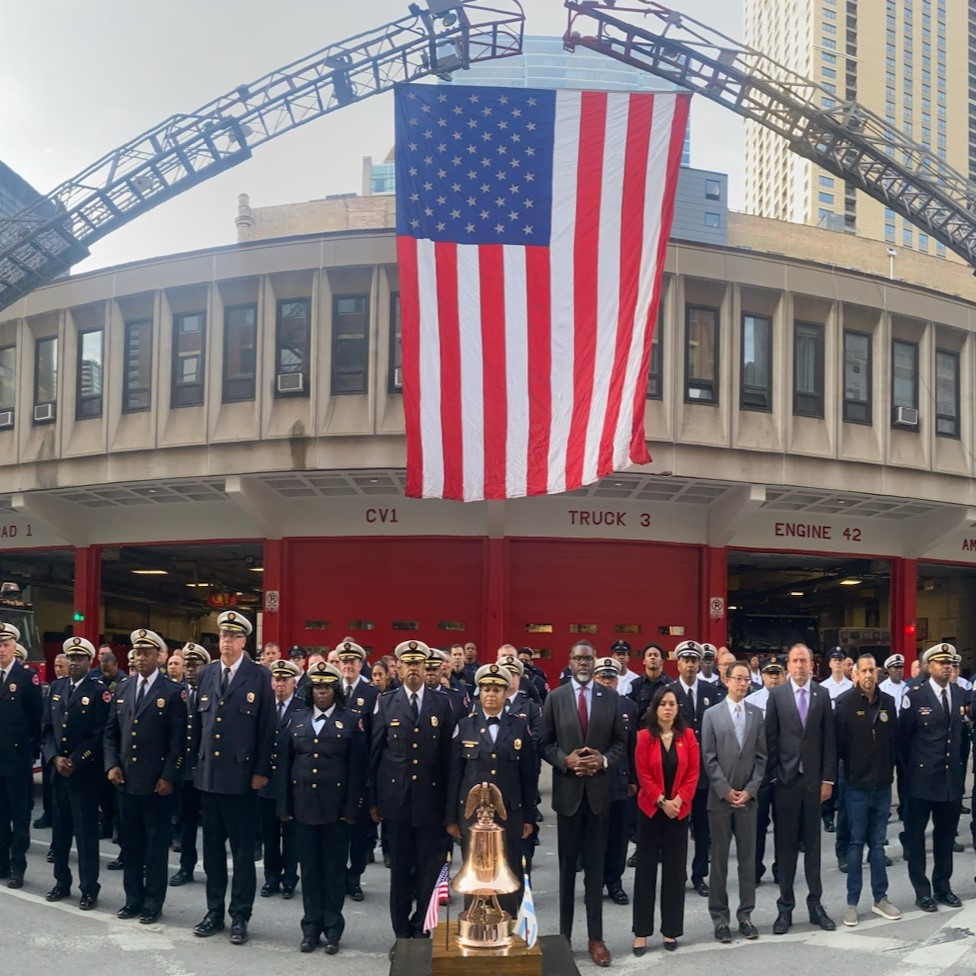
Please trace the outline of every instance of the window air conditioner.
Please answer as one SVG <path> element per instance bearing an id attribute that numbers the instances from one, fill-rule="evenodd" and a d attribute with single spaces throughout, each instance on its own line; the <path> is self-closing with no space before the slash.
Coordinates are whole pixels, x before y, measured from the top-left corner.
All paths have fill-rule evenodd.
<path id="1" fill-rule="evenodd" d="M 304 392 L 304 374 L 300 373 L 277 374 L 277 391 L 281 393 Z"/>
<path id="2" fill-rule="evenodd" d="M 394 369 L 393 386 L 398 389 L 402 388 L 402 367 L 398 367 Z"/>
<path id="3" fill-rule="evenodd" d="M 919 421 L 918 409 L 914 408 L 898 406 L 893 408 L 893 425 L 900 427 L 917 429 Z"/>
<path id="4" fill-rule="evenodd" d="M 35 422 L 53 421 L 56 416 L 56 404 L 52 402 L 50 403 L 38 404 L 34 406 L 33 418 Z"/>
<path id="5" fill-rule="evenodd" d="M 14 423 L 14 410 L 5 410 L 0 412 L 0 429 L 8 429 L 13 427 Z"/>

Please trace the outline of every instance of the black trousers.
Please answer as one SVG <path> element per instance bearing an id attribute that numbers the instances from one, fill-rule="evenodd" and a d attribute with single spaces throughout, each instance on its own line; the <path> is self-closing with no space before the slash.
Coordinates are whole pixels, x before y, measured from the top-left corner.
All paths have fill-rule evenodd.
<path id="1" fill-rule="evenodd" d="M 586 911 L 588 940 L 603 940 L 602 898 L 603 894 L 603 877 L 608 831 L 609 811 L 594 815 L 584 794 L 579 808 L 573 816 L 557 814 L 557 846 L 559 865 L 559 900 L 560 934 L 570 939 L 572 934 L 576 885 L 576 865 L 578 857 L 582 854 L 584 881 L 584 900 Z"/>
<path id="2" fill-rule="evenodd" d="M 359 811 L 356 822 L 349 826 L 349 843 L 348 866 L 346 870 L 346 881 L 347 887 L 359 884 L 367 863 L 369 854 L 375 846 L 376 834 L 376 826 L 369 814 L 365 804 Z"/>
<path id="3" fill-rule="evenodd" d="M 116 798 L 120 819 L 120 838 L 124 854 L 123 883 L 126 905 L 140 907 L 147 912 L 161 911 L 167 890 L 168 857 L 170 834 L 170 820 L 174 797 L 154 794 L 144 795 L 133 795 L 120 791 Z"/>
<path id="4" fill-rule="evenodd" d="M 637 849 L 637 861 L 634 882 L 633 932 L 636 937 L 647 937 L 654 933 L 654 916 L 659 858 L 661 867 L 661 919 L 660 930 L 663 937 L 675 939 L 683 935 L 684 908 L 688 838 L 688 819 L 670 819 L 661 811 L 650 817 L 638 808 Z"/>
<path id="5" fill-rule="evenodd" d="M 804 847 L 804 872 L 808 890 L 807 905 L 819 904 L 822 894 L 821 871 L 821 805 L 819 791 L 805 789 L 802 779 L 787 787 L 776 783 L 773 788 L 776 814 L 775 833 L 775 846 L 780 878 L 780 897 L 776 900 L 779 912 L 792 912 L 795 906 L 794 886 L 799 850 L 798 840 L 802 839 Z"/>
<path id="6" fill-rule="evenodd" d="M 344 918 L 342 912 L 346 891 L 345 879 L 346 853 L 349 841 L 349 826 L 341 821 L 323 825 L 312 825 L 291 821 L 295 829 L 295 839 L 301 865 L 302 881 L 303 916 L 301 922 L 303 936 L 314 938 L 324 935 L 327 941 L 338 944 L 344 930 Z"/>
<path id="7" fill-rule="evenodd" d="M 910 880 L 918 898 L 944 893 L 951 890 L 950 883 L 953 865 L 952 845 L 954 841 L 960 813 L 961 800 L 932 801 L 908 796 L 906 800 L 907 812 L 905 837 L 908 856 L 907 860 Z M 930 816 L 933 824 L 933 867 L 931 885 L 925 871 L 925 832 Z"/>
<path id="8" fill-rule="evenodd" d="M 693 884 L 703 882 L 708 875 L 709 865 L 710 830 L 707 811 L 708 785 L 696 789 L 689 818 L 691 830 L 694 841 L 694 851 L 692 860 L 691 877 Z"/>
<path id="9" fill-rule="evenodd" d="M 634 814 L 636 810 L 636 800 L 633 796 L 611 802 L 608 823 L 608 832 L 603 881 L 609 892 L 622 887 L 622 878 L 626 865 L 628 843 L 634 831 Z"/>
<path id="10" fill-rule="evenodd" d="M 228 880 L 226 845 L 230 846 L 233 868 L 230 903 L 228 909 L 232 918 L 250 919 L 256 888 L 256 874 L 254 861 L 255 825 L 257 818 L 257 794 L 250 790 L 244 794 L 221 794 L 202 792 L 203 848 L 203 862 L 206 875 L 207 910 L 224 915 Z"/>
<path id="11" fill-rule="evenodd" d="M 298 871 L 299 853 L 294 820 L 286 822 L 281 821 L 277 814 L 277 800 L 258 797 L 262 829 L 264 876 L 266 883 L 279 883 L 288 888 L 294 888 L 298 882 Z"/>
<path id="12" fill-rule="evenodd" d="M 450 839 L 442 827 L 433 825 L 414 827 L 409 823 L 384 819 L 384 833 L 388 844 L 391 863 L 390 886 L 390 912 L 392 925 L 396 938 L 422 937 L 424 919 L 431 894 L 438 875 L 445 861 Z M 344 884 L 344 870 L 341 875 Z"/>
<path id="13" fill-rule="evenodd" d="M 179 793 L 178 834 L 180 845 L 180 870 L 185 873 L 192 874 L 198 862 L 197 837 L 201 819 L 201 794 L 190 780 L 182 783 L 178 786 Z"/>
<path id="14" fill-rule="evenodd" d="M 54 771 L 52 779 L 53 829 L 52 842 L 54 857 L 54 876 L 57 883 L 66 888 L 71 888 L 73 879 L 69 864 L 69 854 L 73 837 L 77 845 L 79 884 L 81 893 L 96 897 L 100 891 L 99 876 L 99 833 L 98 810 L 100 780 L 90 775 L 77 772 L 66 778 Z"/>
<path id="15" fill-rule="evenodd" d="M 31 768 L 15 768 L 10 774 L 0 776 L 0 869 L 16 876 L 22 876 L 26 869 L 26 854 L 30 844 L 30 819 L 32 788 Z"/>

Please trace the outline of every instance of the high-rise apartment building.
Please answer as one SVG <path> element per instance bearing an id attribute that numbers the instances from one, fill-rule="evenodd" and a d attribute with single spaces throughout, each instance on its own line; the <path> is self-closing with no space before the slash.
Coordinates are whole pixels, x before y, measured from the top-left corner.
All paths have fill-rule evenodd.
<path id="1" fill-rule="evenodd" d="M 976 174 L 976 87 L 970 98 L 970 78 L 976 80 L 976 3 L 960 0 L 744 0 L 745 43 L 825 88 L 818 96 L 824 109 L 845 101 L 857 101 L 972 180 Z M 745 210 L 758 215 L 822 226 L 945 257 L 947 248 L 902 217 L 865 194 L 846 186 L 843 180 L 791 152 L 782 138 L 755 123 L 746 122 Z"/>

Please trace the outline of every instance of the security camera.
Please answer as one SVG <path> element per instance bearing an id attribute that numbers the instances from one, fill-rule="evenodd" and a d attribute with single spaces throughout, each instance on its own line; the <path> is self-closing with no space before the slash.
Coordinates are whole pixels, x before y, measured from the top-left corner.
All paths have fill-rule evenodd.
<path id="1" fill-rule="evenodd" d="M 887 250 L 887 256 L 892 258 L 896 257 L 898 252 L 895 248 L 889 247 Z"/>

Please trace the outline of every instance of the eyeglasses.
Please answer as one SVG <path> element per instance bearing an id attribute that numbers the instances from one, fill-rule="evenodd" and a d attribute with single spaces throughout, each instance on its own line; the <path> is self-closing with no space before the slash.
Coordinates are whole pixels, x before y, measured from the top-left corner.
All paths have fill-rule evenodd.
<path id="1" fill-rule="evenodd" d="M 570 661 L 579 662 L 585 662 L 594 660 L 594 655 L 574 655 L 570 657 Z"/>
<path id="2" fill-rule="evenodd" d="M 747 682 L 750 680 L 749 676 L 737 675 L 732 675 L 727 679 L 730 681 L 736 681 Z"/>

